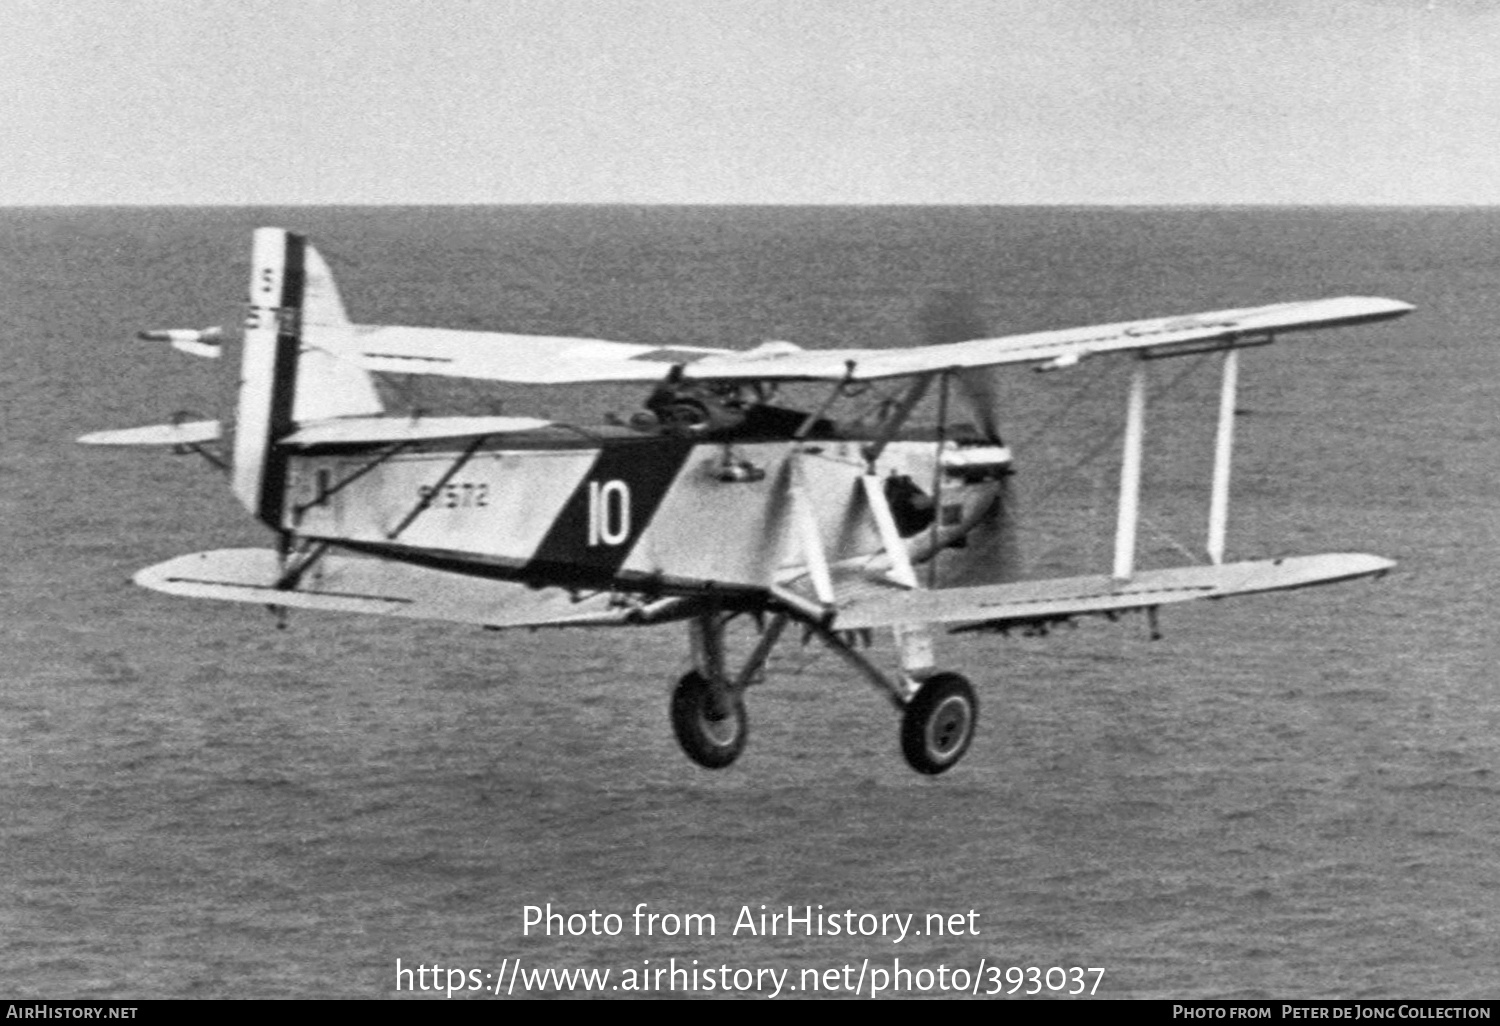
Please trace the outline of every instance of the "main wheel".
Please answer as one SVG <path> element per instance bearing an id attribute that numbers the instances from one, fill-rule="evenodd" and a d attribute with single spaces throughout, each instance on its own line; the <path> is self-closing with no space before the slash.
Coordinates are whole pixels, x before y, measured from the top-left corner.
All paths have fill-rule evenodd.
<path id="1" fill-rule="evenodd" d="M 710 682 L 696 670 L 682 676 L 671 696 L 670 714 L 674 732 L 681 747 L 692 760 L 709 769 L 725 768 L 733 763 L 743 750 L 748 737 L 748 721 L 742 697 L 737 693 L 721 706 L 716 702 Z"/>
<path id="2" fill-rule="evenodd" d="M 963 676 L 952 673 L 938 673 L 925 680 L 904 711 L 901 730 L 902 751 L 907 761 L 918 772 L 934 775 L 945 772 L 958 762 L 972 741 L 978 714 L 978 702 L 972 687 Z"/>

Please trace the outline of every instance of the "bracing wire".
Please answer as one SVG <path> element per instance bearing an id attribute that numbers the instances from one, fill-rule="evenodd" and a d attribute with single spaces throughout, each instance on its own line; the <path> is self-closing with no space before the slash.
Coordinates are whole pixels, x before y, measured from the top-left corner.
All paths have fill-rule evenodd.
<path id="1" fill-rule="evenodd" d="M 1083 473 L 1083 469 L 1097 461 L 1104 453 L 1117 447 L 1124 433 L 1123 427 L 1111 428 L 1100 441 L 1086 451 L 1083 456 L 1062 468 L 1053 478 L 1051 485 L 1035 497 L 1028 500 L 1031 505 L 1040 506 L 1071 480 L 1079 480 L 1094 487 L 1097 483 L 1092 477 Z M 1051 416 L 1027 437 L 1028 442 L 1039 436 L 1096 391 L 1106 376 L 1101 373 L 1075 391 L 1061 410 Z M 1204 562 L 1202 557 L 1184 545 L 1153 517 L 1143 511 L 1140 515 L 1140 523 L 1158 539 L 1194 563 Z M 1204 365 L 1207 353 L 1193 359 L 1154 393 L 1157 398 L 1168 396 L 1187 378 Z"/>

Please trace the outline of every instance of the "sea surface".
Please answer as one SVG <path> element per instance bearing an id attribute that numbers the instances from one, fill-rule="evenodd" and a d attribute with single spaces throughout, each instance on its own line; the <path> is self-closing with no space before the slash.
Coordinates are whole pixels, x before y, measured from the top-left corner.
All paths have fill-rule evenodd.
<path id="1" fill-rule="evenodd" d="M 1500 569 L 1500 209 L 702 208 L 591 207 L 0 209 L 0 996 L 9 998 L 384 997 L 436 982 L 493 989 L 515 970 L 609 969 L 609 982 L 739 993 L 764 998 L 785 969 L 783 996 L 809 995 L 807 969 L 869 984 L 901 965 L 894 993 L 937 996 L 960 979 L 982 995 L 1039 978 L 1007 969 L 1086 967 L 1100 997 L 1469 998 L 1500 996 L 1500 663 L 1495 598 Z M 1008 333 L 1334 295 L 1390 295 L 1420 308 L 1402 321 L 1299 336 L 1244 355 L 1230 530 L 1231 557 L 1364 550 L 1400 560 L 1386 579 L 1164 610 L 1157 642 L 1140 618 L 1088 621 L 1045 637 L 945 637 L 939 663 L 975 679 L 982 707 L 978 738 L 960 766 L 940 778 L 918 777 L 900 759 L 894 710 L 834 657 L 790 640 L 750 696 L 751 745 L 731 769 L 701 770 L 678 751 L 666 718 L 669 687 L 689 664 L 683 629 L 490 633 L 455 626 L 305 613 L 285 625 L 253 606 L 190 602 L 132 587 L 135 570 L 184 552 L 269 542 L 202 460 L 74 445 L 77 434 L 225 411 L 227 367 L 132 339 L 138 329 L 236 323 L 245 293 L 251 229 L 266 223 L 308 232 L 330 260 L 354 319 L 730 347 L 783 338 L 808 347 L 916 344 L 918 312 L 940 290 L 968 290 L 990 331 Z M 1015 454 L 1028 571 L 1041 576 L 1107 568 L 1126 368 L 1106 359 L 1056 374 L 1000 373 L 1000 421 Z M 1217 382 L 1213 358 L 1152 364 L 1142 563 L 1201 561 Z M 388 383 L 392 403 L 543 413 L 580 423 L 633 412 L 645 395 L 630 389 L 497 389 Z M 830 934 L 832 915 L 915 915 L 916 936 Z M 825 932 L 759 930 L 762 909 L 810 911 Z M 527 924 L 527 907 L 600 916 L 580 933 Z M 713 918 L 713 932 L 670 935 L 688 914 Z M 632 911 L 663 915 L 647 936 Z"/>

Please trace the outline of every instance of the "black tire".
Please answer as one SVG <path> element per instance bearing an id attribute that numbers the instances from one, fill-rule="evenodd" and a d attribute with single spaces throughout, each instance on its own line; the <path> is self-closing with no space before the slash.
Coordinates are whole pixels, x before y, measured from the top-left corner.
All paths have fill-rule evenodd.
<path id="1" fill-rule="evenodd" d="M 902 752 L 911 767 L 921 773 L 932 775 L 943 773 L 954 766 L 967 750 L 973 738 L 978 716 L 978 702 L 972 686 L 963 676 L 952 673 L 938 673 L 925 680 L 904 711 L 901 729 Z"/>
<path id="2" fill-rule="evenodd" d="M 726 715 L 715 710 L 711 685 L 698 671 L 692 671 L 682 677 L 673 691 L 670 707 L 672 725 L 677 739 L 684 752 L 696 763 L 710 769 L 724 768 L 733 763 L 744 749 L 748 736 L 748 721 L 742 697 L 735 694 Z"/>

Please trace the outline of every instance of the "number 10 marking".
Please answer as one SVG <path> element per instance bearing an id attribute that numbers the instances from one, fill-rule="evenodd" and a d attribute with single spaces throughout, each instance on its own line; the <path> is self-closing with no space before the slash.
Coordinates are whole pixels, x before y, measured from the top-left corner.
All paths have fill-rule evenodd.
<path id="1" fill-rule="evenodd" d="M 621 544 L 627 540 L 631 532 L 630 498 L 628 487 L 622 480 L 612 480 L 602 484 L 596 481 L 589 482 L 588 525 L 588 546 L 594 547 L 602 544 L 612 546 Z"/>

